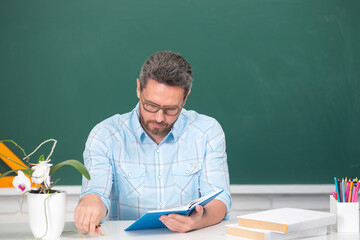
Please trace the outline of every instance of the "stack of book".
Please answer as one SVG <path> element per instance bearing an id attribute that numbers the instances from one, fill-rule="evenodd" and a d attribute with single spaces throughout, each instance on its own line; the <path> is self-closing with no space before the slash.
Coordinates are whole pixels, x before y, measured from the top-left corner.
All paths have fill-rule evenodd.
<path id="1" fill-rule="evenodd" d="M 293 208 L 281 208 L 239 216 L 238 217 L 238 223 L 234 224 L 226 225 L 226 233 L 229 235 L 250 239 L 259 240 L 283 240 L 300 238 L 327 235 L 327 226 L 336 223 L 336 215 L 331 213 Z"/>

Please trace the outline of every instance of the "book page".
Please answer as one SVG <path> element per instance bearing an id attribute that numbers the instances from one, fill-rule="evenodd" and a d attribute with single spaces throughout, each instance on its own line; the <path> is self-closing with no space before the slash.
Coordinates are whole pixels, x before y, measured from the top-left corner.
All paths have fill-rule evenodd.
<path id="1" fill-rule="evenodd" d="M 224 190 L 219 189 L 221 190 L 218 190 L 210 194 L 194 200 L 192 201 L 187 205 L 189 210 L 194 206 L 195 206 L 201 203 L 215 195 L 216 195 L 223 191 Z"/>
<path id="2" fill-rule="evenodd" d="M 163 209 L 153 210 L 148 211 L 148 213 L 162 212 L 166 212 L 181 211 L 186 211 L 188 210 L 187 206 L 174 206 L 176 207 L 167 208 Z"/>
<path id="3" fill-rule="evenodd" d="M 181 206 L 177 206 L 169 208 L 156 210 L 152 210 L 148 211 L 149 213 L 152 212 L 156 212 L 173 211 L 186 211 L 191 209 L 192 207 L 197 205 L 212 197 L 213 196 L 218 194 L 218 193 L 223 191 L 224 190 L 219 190 L 209 195 L 204 196 L 200 198 L 196 199 L 192 201 L 186 205 Z"/>

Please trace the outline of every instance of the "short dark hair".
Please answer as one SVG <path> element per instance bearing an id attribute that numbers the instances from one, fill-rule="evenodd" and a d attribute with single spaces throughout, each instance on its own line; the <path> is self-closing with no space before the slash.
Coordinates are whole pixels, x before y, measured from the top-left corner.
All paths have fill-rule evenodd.
<path id="1" fill-rule="evenodd" d="M 158 52 L 149 57 L 142 66 L 140 74 L 140 90 L 146 87 L 146 85 L 149 79 L 150 78 L 160 83 L 166 84 L 170 86 L 181 86 L 184 90 L 184 97 L 187 95 L 191 88 L 193 80 L 193 76 L 192 69 L 188 61 L 178 54 L 168 51 L 164 51 L 162 52 Z"/>

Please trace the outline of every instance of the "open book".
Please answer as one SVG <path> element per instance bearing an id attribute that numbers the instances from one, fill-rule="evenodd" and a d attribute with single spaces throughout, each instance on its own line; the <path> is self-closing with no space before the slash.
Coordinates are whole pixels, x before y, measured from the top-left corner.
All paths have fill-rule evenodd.
<path id="1" fill-rule="evenodd" d="M 192 201 L 188 204 L 184 206 L 179 206 L 171 208 L 156 210 L 152 210 L 147 212 L 147 213 L 137 220 L 127 228 L 124 230 L 126 231 L 142 229 L 163 228 L 167 227 L 159 220 L 160 216 L 165 215 L 172 213 L 184 215 L 190 215 L 190 214 L 195 208 L 198 205 L 204 206 L 212 200 L 224 190 L 218 190 L 209 195 L 196 199 Z"/>

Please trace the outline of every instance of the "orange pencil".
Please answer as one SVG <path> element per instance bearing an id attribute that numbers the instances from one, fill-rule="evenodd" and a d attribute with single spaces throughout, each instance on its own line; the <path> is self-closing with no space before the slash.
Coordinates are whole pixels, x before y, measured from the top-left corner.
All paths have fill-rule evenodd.
<path id="1" fill-rule="evenodd" d="M 347 188 L 347 176 L 345 179 L 345 184 L 344 182 L 345 188 L 346 190 Z M 346 193 L 346 192 L 345 191 L 345 193 Z M 346 203 L 346 200 L 345 201 Z"/>
<path id="2" fill-rule="evenodd" d="M 353 183 L 352 181 L 351 181 L 350 185 L 350 189 L 349 193 L 348 202 L 351 202 L 352 198 Z"/>
<path id="3" fill-rule="evenodd" d="M 345 182 L 345 189 L 346 189 L 345 193 L 345 197 L 344 202 L 348 202 L 348 198 L 350 189 L 350 183 L 346 181 Z"/>

